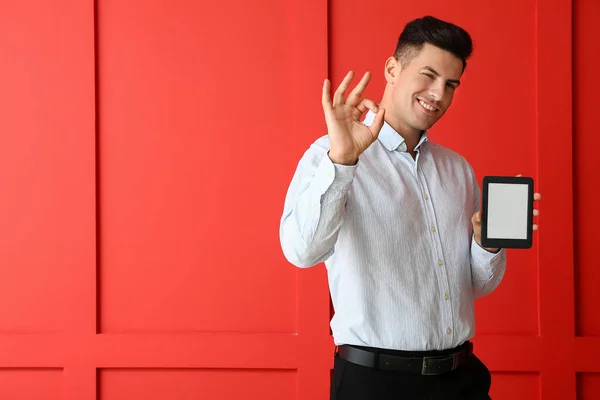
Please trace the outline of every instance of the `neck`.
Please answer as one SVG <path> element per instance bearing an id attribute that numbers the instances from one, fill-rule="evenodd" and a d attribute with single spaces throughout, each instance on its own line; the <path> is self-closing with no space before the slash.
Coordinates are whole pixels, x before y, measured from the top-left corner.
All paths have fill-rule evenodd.
<path id="1" fill-rule="evenodd" d="M 400 118 L 397 117 L 397 113 L 395 113 L 390 101 L 386 101 L 385 95 L 380 104 L 380 106 L 386 110 L 385 115 L 385 122 L 404 138 L 407 147 L 407 151 L 412 154 L 414 153 L 414 149 L 418 143 L 422 135 L 423 131 L 411 127 Z"/>

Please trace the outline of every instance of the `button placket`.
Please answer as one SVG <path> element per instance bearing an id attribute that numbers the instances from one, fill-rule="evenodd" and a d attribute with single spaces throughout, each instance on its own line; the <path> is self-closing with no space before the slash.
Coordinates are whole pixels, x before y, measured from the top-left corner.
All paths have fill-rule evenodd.
<path id="1" fill-rule="evenodd" d="M 426 181 L 423 176 L 424 169 L 427 169 L 427 158 L 420 159 L 419 167 L 417 171 L 417 175 L 425 212 L 430 224 L 428 228 L 433 242 L 431 247 L 433 256 L 436 263 L 436 275 L 438 279 L 438 289 L 441 293 L 437 296 L 440 302 L 441 311 L 440 322 L 443 336 L 443 340 L 448 346 L 452 345 L 454 322 L 452 308 L 452 303 L 450 300 L 450 290 L 448 280 L 447 271 L 445 267 L 446 263 L 443 254 L 440 234 L 433 203 L 431 199 Z"/>

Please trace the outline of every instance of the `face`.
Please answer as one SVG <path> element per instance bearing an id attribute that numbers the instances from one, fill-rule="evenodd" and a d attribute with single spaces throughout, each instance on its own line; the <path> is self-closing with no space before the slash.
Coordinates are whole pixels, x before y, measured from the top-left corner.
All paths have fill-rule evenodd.
<path id="1" fill-rule="evenodd" d="M 444 114 L 451 104 L 463 70 L 463 61 L 447 51 L 426 43 L 418 55 L 411 60 L 406 66 L 402 66 L 394 57 L 390 58 L 386 65 L 386 77 L 390 91 L 389 105 L 392 109 L 390 115 L 399 126 L 418 131 L 426 130 L 432 127 Z"/>

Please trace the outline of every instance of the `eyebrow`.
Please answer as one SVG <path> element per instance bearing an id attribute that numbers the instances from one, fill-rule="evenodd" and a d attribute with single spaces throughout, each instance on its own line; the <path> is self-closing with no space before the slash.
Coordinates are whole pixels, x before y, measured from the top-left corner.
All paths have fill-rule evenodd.
<path id="1" fill-rule="evenodd" d="M 433 73 L 435 76 L 440 77 L 440 74 L 434 69 L 428 66 L 423 67 L 423 68 Z M 454 79 L 448 79 L 448 82 L 456 84 L 457 86 L 460 85 L 460 80 Z"/>

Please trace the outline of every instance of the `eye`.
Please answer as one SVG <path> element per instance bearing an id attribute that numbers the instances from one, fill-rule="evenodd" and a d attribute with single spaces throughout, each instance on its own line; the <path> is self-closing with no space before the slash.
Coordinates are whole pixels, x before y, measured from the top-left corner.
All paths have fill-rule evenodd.
<path id="1" fill-rule="evenodd" d="M 421 73 L 426 76 L 432 80 L 436 79 L 435 78 L 433 74 L 427 73 Z"/>
<path id="2" fill-rule="evenodd" d="M 454 90 L 456 89 L 457 85 L 452 83 L 447 83 L 446 85 L 449 89 Z"/>

